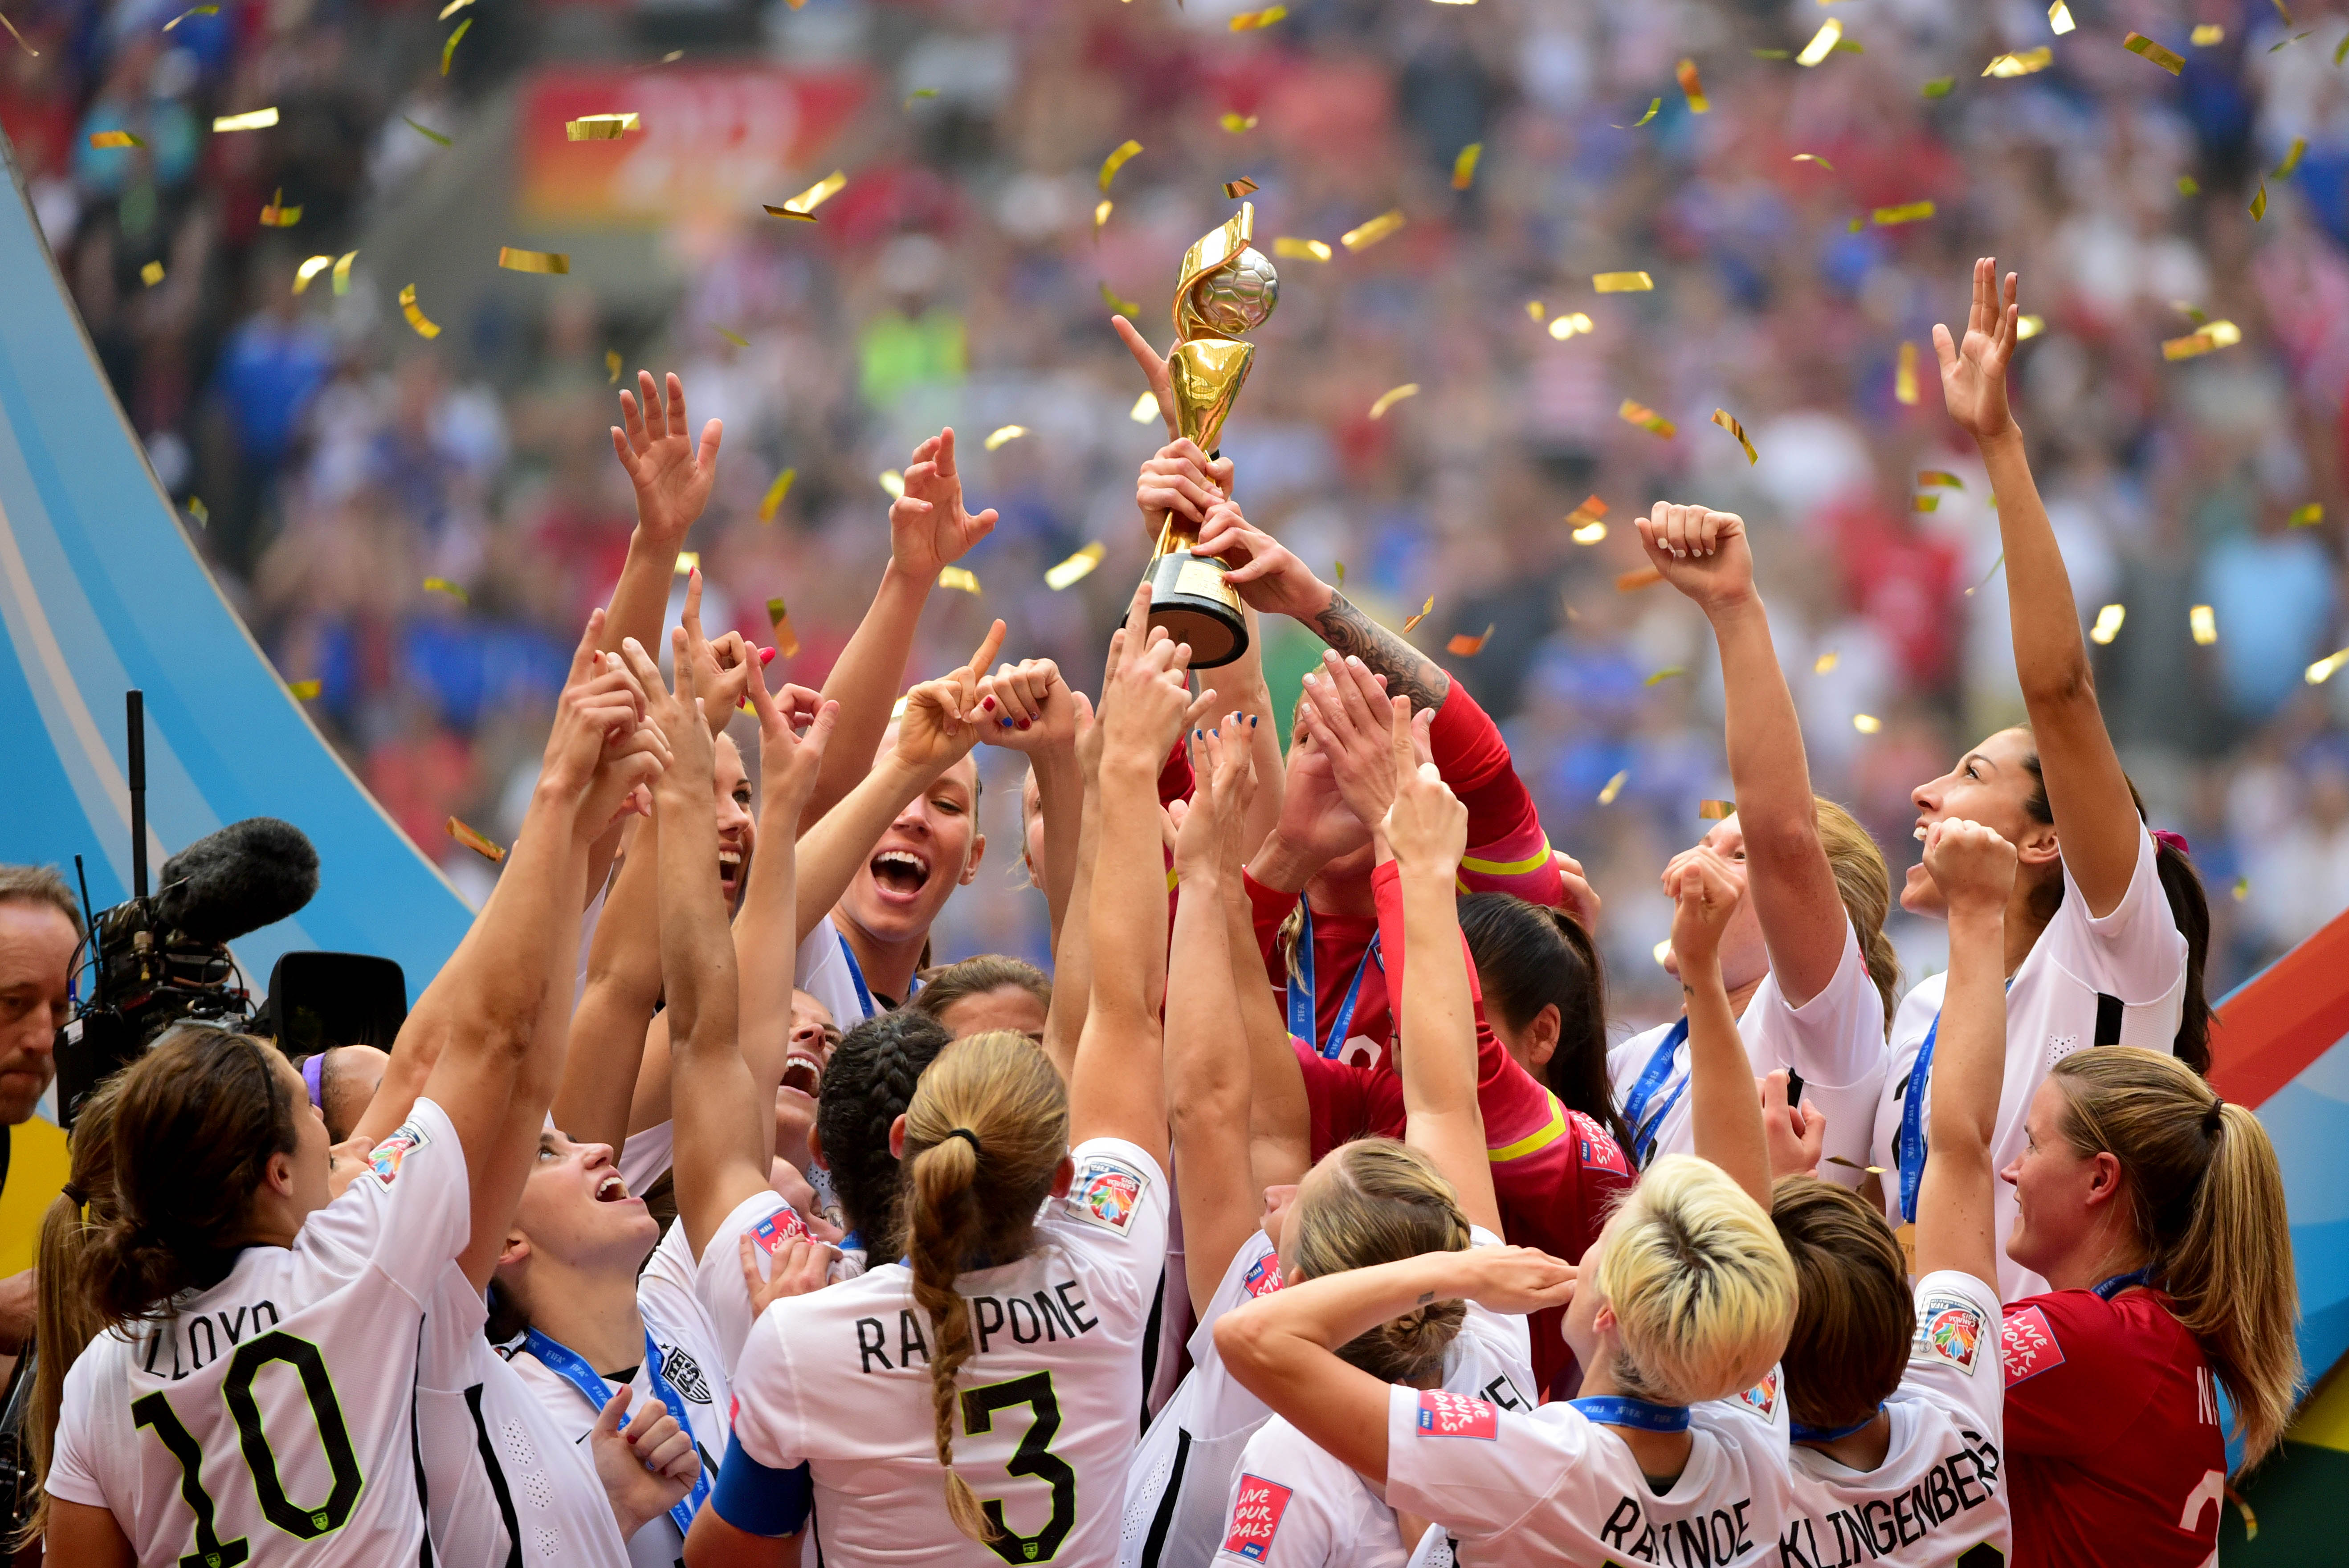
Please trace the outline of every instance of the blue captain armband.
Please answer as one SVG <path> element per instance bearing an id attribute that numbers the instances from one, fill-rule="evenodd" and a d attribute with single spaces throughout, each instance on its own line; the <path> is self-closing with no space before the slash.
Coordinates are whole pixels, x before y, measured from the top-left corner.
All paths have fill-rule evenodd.
<path id="1" fill-rule="evenodd" d="M 763 1466 L 745 1453 L 738 1437 L 730 1437 L 709 1505 L 723 1522 L 744 1532 L 766 1538 L 781 1538 L 795 1534 L 804 1527 L 812 1511 L 813 1487 L 806 1462 L 785 1470 Z"/>

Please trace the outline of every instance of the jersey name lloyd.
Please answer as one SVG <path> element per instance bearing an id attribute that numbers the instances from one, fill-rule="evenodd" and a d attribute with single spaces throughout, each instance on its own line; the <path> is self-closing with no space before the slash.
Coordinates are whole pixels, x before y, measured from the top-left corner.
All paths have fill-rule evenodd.
<path id="1" fill-rule="evenodd" d="M 1625 1494 L 1598 1532 L 1610 1552 L 1619 1550 L 1641 1562 L 1670 1564 L 1673 1568 L 1703 1568 L 1742 1561 L 1755 1550 L 1745 1515 L 1752 1506 L 1750 1498 L 1678 1521 L 1645 1522 L 1640 1501 Z"/>
<path id="2" fill-rule="evenodd" d="M 177 1315 L 147 1330 L 148 1346 L 141 1364 L 144 1373 L 164 1377 L 159 1363 L 165 1339 L 171 1344 L 170 1380 L 179 1381 L 221 1357 L 223 1339 L 232 1350 L 244 1338 L 263 1334 L 262 1315 L 267 1313 L 270 1329 L 279 1326 L 279 1313 L 274 1303 L 264 1299 L 247 1306 L 202 1315 Z"/>
<path id="3" fill-rule="evenodd" d="M 1820 1516 L 1795 1519 L 1779 1541 L 1779 1568 L 1847 1568 L 1887 1555 L 1919 1540 L 1941 1524 L 1990 1501 L 1995 1494 L 2000 1461 L 1997 1449 L 1979 1433 L 1968 1430 L 1962 1434 L 1976 1446 L 1965 1448 L 1933 1465 L 1915 1485 L 1889 1498 L 1878 1498 Z"/>
<path id="4" fill-rule="evenodd" d="M 1099 1326 L 1099 1318 L 1087 1315 L 1088 1302 L 1079 1294 L 1080 1284 L 1071 1279 L 1028 1296 L 968 1295 L 967 1299 L 980 1354 L 988 1353 L 996 1337 L 1004 1336 L 1021 1346 L 1075 1339 Z M 889 1335 L 883 1318 L 864 1316 L 855 1320 L 860 1371 L 901 1370 L 911 1367 L 916 1356 L 927 1367 L 931 1355 L 914 1310 L 900 1309 L 895 1347 L 898 1358 L 894 1367 L 889 1358 Z"/>

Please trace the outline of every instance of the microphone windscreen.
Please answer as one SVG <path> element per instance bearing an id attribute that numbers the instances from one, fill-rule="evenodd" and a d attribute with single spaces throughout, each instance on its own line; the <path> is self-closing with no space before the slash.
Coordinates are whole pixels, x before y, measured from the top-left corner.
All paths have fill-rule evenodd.
<path id="1" fill-rule="evenodd" d="M 233 823 L 187 846 L 162 864 L 157 904 L 164 924 L 197 941 L 225 943 L 296 913 L 307 903 L 318 886 L 318 860 L 315 848 L 299 829 L 277 818 L 257 817 Z"/>

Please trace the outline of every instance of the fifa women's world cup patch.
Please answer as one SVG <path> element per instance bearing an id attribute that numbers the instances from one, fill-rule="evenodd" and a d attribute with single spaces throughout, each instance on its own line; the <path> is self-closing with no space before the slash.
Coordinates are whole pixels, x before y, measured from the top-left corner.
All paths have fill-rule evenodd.
<path id="1" fill-rule="evenodd" d="M 1076 1218 L 1122 1235 L 1127 1232 L 1148 1188 L 1149 1177 L 1136 1166 L 1113 1157 L 1097 1154 L 1089 1157 L 1077 1172 L 1068 1198 L 1069 1210 Z"/>
<path id="2" fill-rule="evenodd" d="M 1737 1395 L 1739 1401 L 1766 1419 L 1774 1418 L 1779 1399 L 1781 1371 L 1774 1367 L 1760 1382 Z"/>
<path id="3" fill-rule="evenodd" d="M 1916 1340 L 1912 1346 L 1912 1359 L 1937 1359 L 1971 1375 L 1975 1369 L 1985 1328 L 1984 1314 L 1971 1303 L 1957 1295 L 1937 1294 L 1929 1295 L 1920 1308 Z"/>
<path id="4" fill-rule="evenodd" d="M 2042 1307 L 2031 1305 L 2004 1316 L 2002 1332 L 2002 1356 L 2006 1384 L 2010 1387 L 2063 1365 L 2066 1358 Z"/>
<path id="5" fill-rule="evenodd" d="M 1268 1251 L 1252 1264 L 1244 1275 L 1243 1287 L 1249 1298 L 1257 1298 L 1281 1289 L 1285 1284 L 1277 1252 Z"/>
<path id="6" fill-rule="evenodd" d="M 411 1121 L 403 1124 L 371 1150 L 368 1159 L 369 1167 L 375 1176 L 387 1187 L 394 1182 L 406 1156 L 431 1142 L 429 1135 L 420 1125 Z"/>
<path id="7" fill-rule="evenodd" d="M 1234 1503 L 1229 1530 L 1221 1552 L 1252 1563 L 1265 1562 L 1294 1489 L 1243 1471 Z"/>
<path id="8" fill-rule="evenodd" d="M 1415 1429 L 1420 1437 L 1470 1438 L 1492 1440 L 1497 1438 L 1498 1407 L 1485 1401 L 1439 1388 L 1420 1391 Z"/>
<path id="9" fill-rule="evenodd" d="M 792 1208 L 787 1206 L 759 1222 L 751 1233 L 755 1243 L 771 1260 L 785 1243 L 793 1239 L 808 1238 L 810 1233 L 802 1219 Z"/>

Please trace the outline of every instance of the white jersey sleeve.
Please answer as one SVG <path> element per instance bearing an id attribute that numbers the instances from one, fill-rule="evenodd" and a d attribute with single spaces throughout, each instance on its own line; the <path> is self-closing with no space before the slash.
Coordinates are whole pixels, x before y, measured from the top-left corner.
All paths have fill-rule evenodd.
<path id="1" fill-rule="evenodd" d="M 762 1190 L 740 1202 L 719 1223 L 694 1268 L 693 1291 L 709 1320 L 724 1370 L 730 1378 L 754 1321 L 749 1288 L 742 1273 L 740 1243 L 746 1235 L 751 1243 L 752 1261 L 762 1280 L 771 1280 L 775 1256 L 792 1239 L 811 1235 L 801 1215 L 772 1190 Z"/>
<path id="2" fill-rule="evenodd" d="M 1802 1078 L 1801 1093 L 1826 1119 L 1819 1175 L 1847 1186 L 1856 1186 L 1863 1174 L 1887 1068 L 1887 1023 L 1882 995 L 1875 985 L 1855 928 L 1847 921 L 1838 968 L 1826 986 L 1799 1007 L 1789 1006 L 1774 975 L 1764 981 L 1740 1023 L 1757 1075 L 1785 1067 Z"/>
<path id="3" fill-rule="evenodd" d="M 869 1006 L 866 995 L 859 989 L 841 934 L 829 915 L 818 920 L 795 951 L 795 987 L 820 1000 L 844 1031 L 874 1014 L 878 1005 Z"/>
<path id="4" fill-rule="evenodd" d="M 108 1471 L 106 1458 L 129 1452 L 139 1439 L 124 1380 L 125 1358 L 84 1352 L 68 1370 L 61 1390 L 60 1415 L 44 1488 L 50 1496 L 88 1507 L 111 1508 L 105 1486 Z"/>
<path id="5" fill-rule="evenodd" d="M 1411 1557 L 1395 1516 L 1361 1476 L 1276 1415 L 1247 1441 L 1228 1491 L 1220 1542 L 1215 1559 L 1218 1564 L 1251 1563 L 1271 1568 L 1404 1568 Z"/>
<path id="6" fill-rule="evenodd" d="M 672 1166 L 674 1155 L 674 1120 L 666 1120 L 625 1137 L 616 1161 L 629 1195 L 642 1198 Z"/>
<path id="7" fill-rule="evenodd" d="M 363 1202 L 336 1202 L 310 1215 L 303 1224 L 298 1250 L 312 1268 L 338 1274 L 361 1259 L 422 1308 L 438 1287 L 443 1270 L 465 1247 L 471 1232 L 471 1191 L 464 1154 L 445 1111 L 429 1099 L 418 1098 L 405 1121 L 368 1153 L 367 1166 L 345 1194 L 361 1193 Z"/>
<path id="8" fill-rule="evenodd" d="M 2103 917 L 2093 916 L 2067 865 L 2064 869 L 2064 903 L 2041 940 L 2055 937 L 2061 945 L 2054 957 L 2096 992 L 2116 995 L 2127 1006 L 2141 1006 L 2163 1000 L 2180 981 L 2188 949 L 2159 880 L 2158 849 L 2148 831 L 2139 827 L 2137 858 L 2127 888 L 2116 907 Z M 2168 1051 L 2172 1042 L 2126 1038 L 2119 1042 Z"/>

